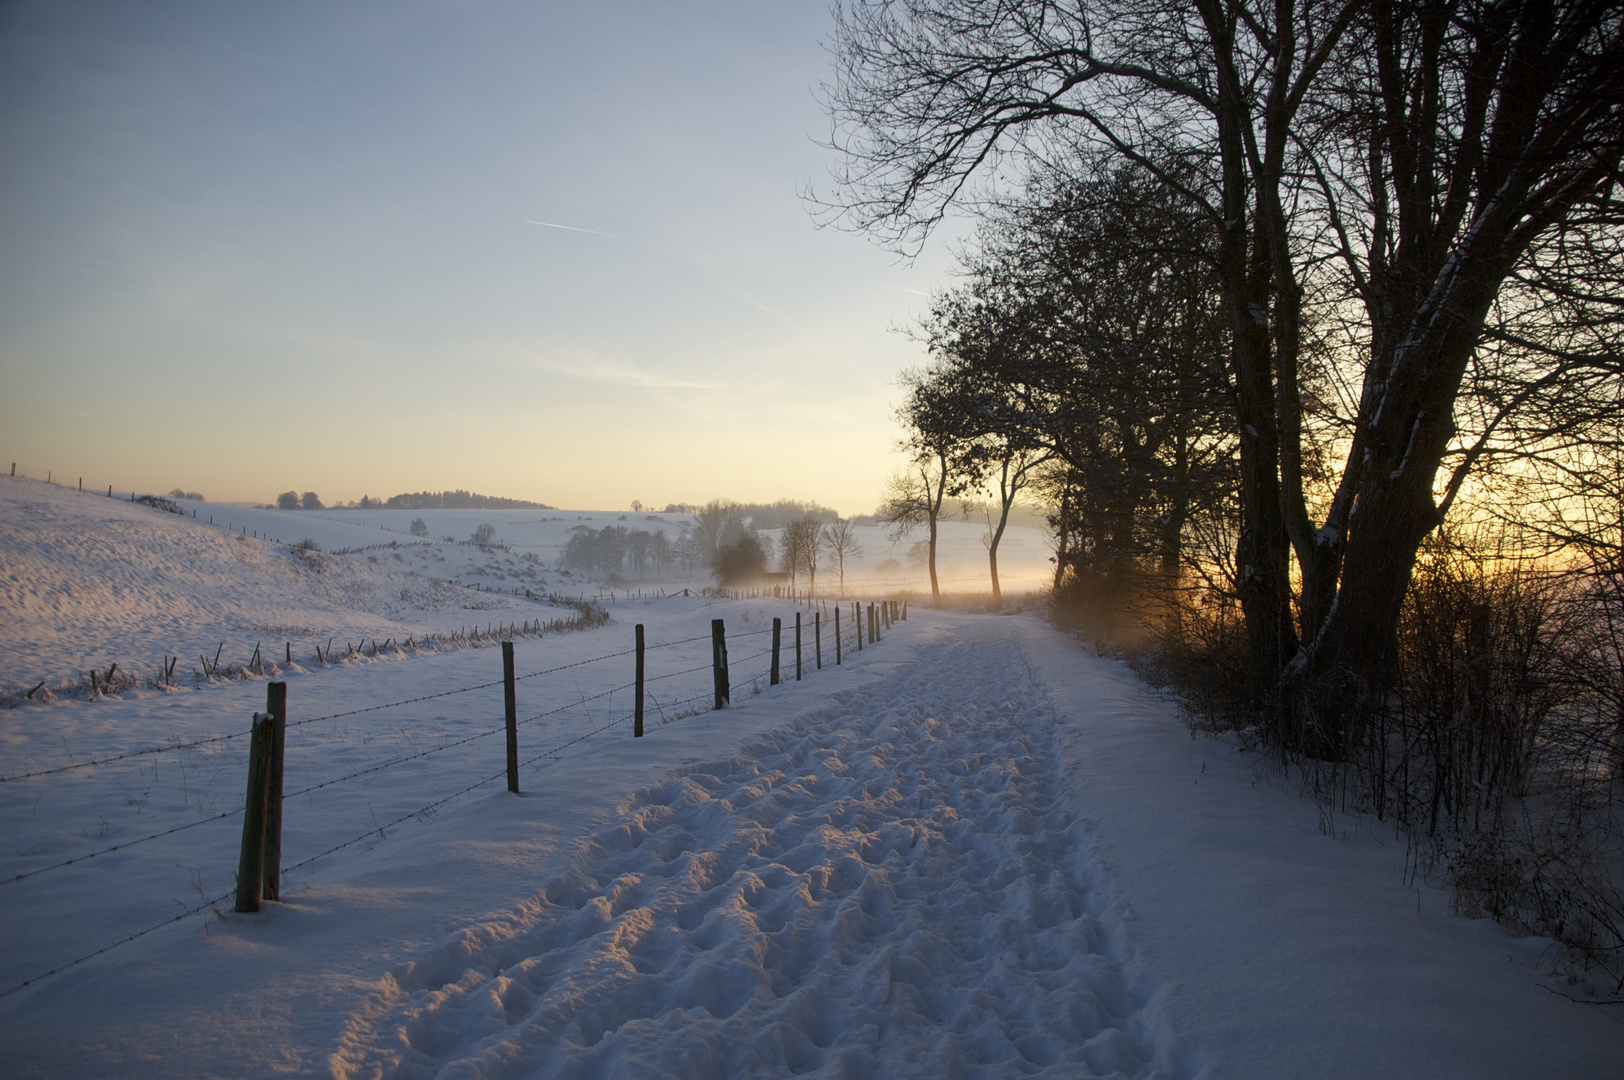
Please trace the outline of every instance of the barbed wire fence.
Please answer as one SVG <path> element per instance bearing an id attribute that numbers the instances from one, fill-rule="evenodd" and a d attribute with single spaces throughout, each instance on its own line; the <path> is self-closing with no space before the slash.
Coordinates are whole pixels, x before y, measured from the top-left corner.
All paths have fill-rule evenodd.
<path id="1" fill-rule="evenodd" d="M 283 877 L 358 845 L 386 838 L 389 831 L 414 820 L 427 821 L 452 802 L 507 777 L 514 792 L 519 769 L 545 769 L 564 760 L 564 751 L 630 722 L 642 737 L 646 697 L 666 724 L 731 705 L 734 669 L 743 676 L 738 685 L 756 690 L 783 682 L 784 622 L 774 617 L 772 625 L 732 635 L 735 643 L 772 635 L 767 645 L 729 660 L 723 619 L 713 619 L 712 632 L 644 646 L 642 624 L 636 627 L 637 646 L 521 674 L 511 670 L 512 643 L 504 642 L 505 678 L 292 720 L 279 715 L 287 683 L 269 682 L 267 714 L 255 714 L 251 728 L 0 776 L 0 786 L 54 779 L 122 762 L 249 740 L 249 786 L 241 806 L 0 878 L 0 898 L 34 878 L 206 826 L 241 817 L 256 806 L 255 775 L 274 773 L 275 789 L 259 792 L 259 813 L 271 821 L 245 821 L 242 865 L 248 865 L 251 845 L 267 852 L 263 879 L 246 882 L 240 870 L 234 888 L 211 896 L 198 889 L 202 902 L 1 989 L 2 998 L 187 918 L 211 911 L 223 917 L 222 906 L 236 896 L 238 910 L 255 910 L 262 899 L 278 899 Z M 506 733 L 509 737 L 506 767 L 315 853 L 286 864 L 280 863 L 280 830 L 283 811 L 289 802 Z M 306 784 L 292 791 L 281 791 L 281 752 L 287 731 L 319 723 L 364 716 L 494 689 L 502 686 L 508 707 L 504 722 Z M 851 603 L 842 627 L 842 606 L 821 605 L 806 627 L 797 611 L 792 648 L 796 681 L 826 666 L 822 636 L 829 635 L 834 667 L 855 652 L 879 643 L 893 622 L 908 617 L 905 599 Z M 514 711 L 516 684 L 635 655 L 637 678 L 521 718 Z M 710 661 L 645 678 L 645 654 L 708 640 L 713 643 Z M 584 730 L 559 731 L 546 747 L 520 757 L 515 736 L 518 729 L 579 711 L 590 725 Z M 713 672 L 713 692 L 660 700 L 650 685 L 708 670 Z M 264 753 L 276 746 L 275 762 L 259 762 L 261 727 L 276 724 L 274 741 L 267 730 Z M 634 708 L 613 710 L 614 695 L 633 692 Z M 591 705 L 603 701 L 603 719 L 592 724 Z"/>

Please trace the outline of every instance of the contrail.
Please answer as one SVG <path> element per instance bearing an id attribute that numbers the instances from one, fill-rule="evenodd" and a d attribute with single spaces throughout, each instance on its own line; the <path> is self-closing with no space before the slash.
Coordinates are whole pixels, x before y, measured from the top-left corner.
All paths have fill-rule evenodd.
<path id="1" fill-rule="evenodd" d="M 928 297 L 931 294 L 917 290 L 881 283 L 881 287 L 903 292 L 919 296 L 924 296 Z"/>
<path id="2" fill-rule="evenodd" d="M 619 238 L 616 234 L 559 224 L 527 219 L 527 223 L 540 226 L 579 232 L 615 238 Z"/>

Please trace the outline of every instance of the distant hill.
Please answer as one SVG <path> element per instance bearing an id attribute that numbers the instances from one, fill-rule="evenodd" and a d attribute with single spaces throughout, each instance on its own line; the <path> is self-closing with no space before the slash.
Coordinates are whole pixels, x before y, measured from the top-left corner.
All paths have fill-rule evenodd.
<path id="1" fill-rule="evenodd" d="M 551 510 L 557 508 L 537 502 L 483 495 L 462 490 L 439 492 L 424 492 L 409 494 L 399 494 L 390 498 L 382 504 L 384 508 L 409 510 L 432 509 L 516 509 Z"/>

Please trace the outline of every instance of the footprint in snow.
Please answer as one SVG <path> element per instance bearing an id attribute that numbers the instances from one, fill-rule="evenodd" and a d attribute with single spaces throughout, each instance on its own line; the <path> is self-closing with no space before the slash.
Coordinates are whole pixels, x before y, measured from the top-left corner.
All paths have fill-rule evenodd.
<path id="1" fill-rule="evenodd" d="M 1148 1006 L 1148 983 L 1129 976 L 1124 947 L 1088 868 L 1085 835 L 1069 811 L 1053 714 L 1008 640 L 989 630 L 963 648 L 941 651 L 749 745 L 735 760 L 689 769 L 630 798 L 616 819 L 580 844 L 570 869 L 504 920 L 477 925 L 385 980 L 370 1007 L 353 1017 L 330 1068 L 344 1077 L 974 1076 L 1169 1077 L 1186 1073 Z"/>

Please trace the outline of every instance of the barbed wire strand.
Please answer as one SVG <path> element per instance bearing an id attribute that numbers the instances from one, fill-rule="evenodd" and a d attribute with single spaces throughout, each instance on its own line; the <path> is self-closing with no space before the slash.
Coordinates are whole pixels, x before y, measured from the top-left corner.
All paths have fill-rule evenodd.
<path id="1" fill-rule="evenodd" d="M 0 777 L 0 784 L 45 776 L 108 764 L 137 757 L 189 749 L 244 737 L 252 733 L 250 729 L 233 733 L 164 746 L 153 747 L 73 764 Z M 365 714 L 503 685 L 503 680 L 494 680 L 486 683 L 355 709 L 288 721 L 286 726 L 291 728 L 329 720 Z M 516 682 L 602 661 L 634 654 L 633 648 L 514 677 Z M 676 646 L 706 639 L 710 635 L 698 635 L 645 647 L 645 651 Z"/>
<path id="2" fill-rule="evenodd" d="M 323 721 L 374 712 L 397 707 L 503 685 L 503 680 L 500 679 L 486 683 L 392 702 L 287 722 L 286 726 L 290 728 Z"/>
<path id="3" fill-rule="evenodd" d="M 285 801 L 402 764 L 421 759 L 502 732 L 506 726 L 489 729 L 416 753 L 399 757 L 287 793 L 282 797 Z M 239 808 L 133 840 L 0 880 L 0 887 L 53 870 L 71 865 L 241 813 Z M 631 683 L 559 707 L 526 719 L 524 723 L 573 708 L 583 703 L 635 686 Z M 644 680 L 650 682 L 679 676 L 710 668 L 710 663 Z"/>
<path id="4" fill-rule="evenodd" d="M 182 750 L 243 737 L 252 733 L 246 730 L 173 745 L 154 747 L 63 766 L 0 777 L 0 784 L 88 768 L 147 755 Z"/>
<path id="5" fill-rule="evenodd" d="M 212 899 L 206 899 L 203 903 L 145 929 L 131 934 L 120 940 L 77 958 L 41 974 L 25 980 L 0 992 L 0 997 L 4 997 L 33 983 L 77 965 L 178 921 L 214 907 L 233 895 L 234 889 Z"/>
<path id="6" fill-rule="evenodd" d="M 360 842 L 376 834 L 381 839 L 386 839 L 385 831 L 410 819 L 419 817 L 467 793 L 506 776 L 505 767 L 504 770 L 468 786 L 452 794 L 381 825 L 377 826 L 358 836 L 284 868 L 280 871 L 283 875 L 308 865 L 322 858 Z"/>
<path id="7" fill-rule="evenodd" d="M 506 769 L 353 838 L 281 869 L 280 874 L 286 875 L 375 835 L 385 840 L 387 830 L 414 818 L 418 818 L 470 792 L 505 777 Z M 233 889 L 163 921 L 129 935 L 119 940 L 17 984 L 0 992 L 0 998 L 27 987 L 38 981 L 89 960 L 171 924 L 214 907 L 233 895 Z M 285 800 L 371 772 L 377 771 L 495 733 L 503 729 L 492 729 L 440 747 L 316 785 L 285 795 Z M 194 822 L 67 861 L 57 866 L 67 865 L 238 814 L 243 810 L 238 809 Z M 520 764 L 531 765 L 633 718 L 634 713 L 626 713 L 578 736 L 533 756 Z M 636 685 L 632 682 L 529 718 L 533 720 Z M 663 714 L 665 707 L 675 710 L 682 706 L 704 700 L 708 695 L 702 694 L 662 705 L 655 703 Z M 711 665 L 703 665 L 656 678 L 667 678 L 700 670 Z M 17 880 L 57 867 L 46 867 L 10 880 Z M 765 654 L 769 649 L 745 659 Z M 688 640 L 702 640 L 702 636 Z"/>
<path id="8" fill-rule="evenodd" d="M 160 838 L 240 814 L 243 808 L 239 808 L 224 812 L 133 840 L 123 842 L 97 851 L 74 857 L 52 865 L 17 874 L 10 878 L 0 879 L 0 887 L 53 870 L 58 869 Z"/>

